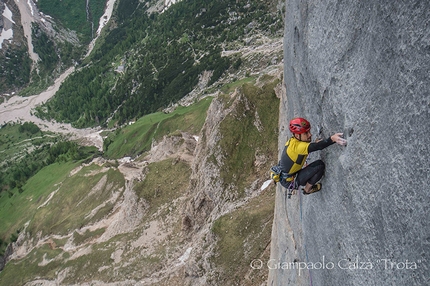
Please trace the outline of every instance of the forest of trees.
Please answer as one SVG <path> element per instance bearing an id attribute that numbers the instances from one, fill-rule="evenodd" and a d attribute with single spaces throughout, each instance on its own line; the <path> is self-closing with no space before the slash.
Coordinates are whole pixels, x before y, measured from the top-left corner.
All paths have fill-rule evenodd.
<path id="1" fill-rule="evenodd" d="M 3 169 L 0 173 L 0 191 L 7 191 L 17 187 L 20 192 L 22 192 L 21 186 L 23 186 L 29 178 L 35 174 L 42 168 L 55 162 L 63 162 L 79 160 L 87 158 L 87 157 L 97 153 L 95 150 L 78 146 L 77 142 L 61 141 L 52 145 L 48 144 L 44 145 L 32 152 L 27 154 L 18 161 L 8 162 L 3 162 L 5 165 Z"/>
<path id="2" fill-rule="evenodd" d="M 16 188 L 22 193 L 22 187 L 30 177 L 37 173 L 43 167 L 56 162 L 63 162 L 81 160 L 99 154 L 95 147 L 84 147 L 80 146 L 75 142 L 65 141 L 60 138 L 54 137 L 49 140 L 41 141 L 32 140 L 36 137 L 40 139 L 46 135 L 40 129 L 37 125 L 31 122 L 25 122 L 22 124 L 7 124 L 1 128 L 1 138 L 0 142 L 3 146 L 0 158 L 1 159 L 0 180 L 0 192 L 5 191 L 9 191 Z M 20 154 L 16 154 L 7 158 L 9 152 L 4 151 L 9 150 L 11 145 L 13 146 L 16 144 L 22 147 L 16 147 L 23 149 Z M 5 129 L 11 129 L 15 127 L 18 132 L 11 135 L 6 135 Z M 32 141 L 33 148 L 28 148 L 21 144 L 25 141 Z"/>
<path id="3" fill-rule="evenodd" d="M 64 26 L 71 30 L 76 31 L 81 42 L 86 45 L 94 38 L 94 26 L 96 30 L 100 18 L 104 12 L 105 5 L 107 1 L 105 0 L 78 1 L 74 0 L 64 0 L 60 1 L 56 0 L 39 0 L 37 3 L 38 8 L 45 14 L 54 18 Z M 86 6 L 86 5 L 88 5 L 88 10 Z"/>
<path id="4" fill-rule="evenodd" d="M 54 98 L 46 104 L 46 108 L 38 108 L 39 116 L 65 122 L 70 122 L 77 127 L 85 127 L 102 124 L 115 112 L 114 120 L 120 123 L 154 112 L 180 99 L 192 90 L 198 81 L 198 76 L 205 70 L 214 71 L 210 84 L 216 81 L 228 69 L 233 66 L 238 66 L 239 61 L 232 62 L 230 58 L 221 57 L 221 44 L 240 39 L 245 33 L 246 27 L 252 22 L 256 26 L 266 27 L 261 29 L 270 31 L 269 26 L 275 24 L 282 25 L 281 18 L 270 14 L 268 4 L 259 0 L 245 1 L 228 0 L 222 1 L 182 1 L 172 6 L 164 13 L 148 14 L 145 5 L 136 0 L 121 0 L 118 4 L 117 13 L 111 18 L 115 25 L 101 41 L 90 57 L 84 61 L 79 69 L 64 82 Z M 125 73 L 114 72 L 117 66 L 121 59 L 125 61 Z"/>
<path id="5" fill-rule="evenodd" d="M 23 124 L 19 126 L 19 132 L 22 133 L 27 132 L 33 135 L 41 131 L 39 127 L 35 124 L 32 122 L 24 122 Z"/>
<path id="6" fill-rule="evenodd" d="M 39 57 L 38 63 L 33 63 L 29 56 L 27 44 L 21 24 L 17 23 L 13 42 L 3 45 L 0 53 L 0 93 L 7 93 L 18 92 L 23 96 L 35 94 L 44 90 L 51 85 L 62 72 L 80 59 L 86 51 L 87 46 L 93 38 L 100 18 L 103 14 L 107 0 L 94 0 L 88 1 L 88 10 L 85 1 L 65 0 L 40 0 L 35 2 L 41 12 L 54 18 L 53 25 L 55 32 L 49 32 L 45 25 L 37 22 L 32 22 L 32 43 L 34 51 Z"/>
<path id="7" fill-rule="evenodd" d="M 4 92 L 7 91 L 20 88 L 22 86 L 27 85 L 30 80 L 31 60 L 29 57 L 27 50 L 27 46 L 23 45 L 18 48 L 13 49 L 8 47 L 4 48 L 4 52 L 0 54 L 0 91 Z"/>

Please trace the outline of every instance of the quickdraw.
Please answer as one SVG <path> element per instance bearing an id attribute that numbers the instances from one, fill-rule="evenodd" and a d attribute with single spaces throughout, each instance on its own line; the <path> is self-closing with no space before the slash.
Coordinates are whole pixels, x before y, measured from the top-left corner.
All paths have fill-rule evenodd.
<path id="1" fill-rule="evenodd" d="M 294 176 L 292 181 L 289 182 L 289 185 L 287 185 L 286 190 L 288 199 L 291 199 L 291 196 L 295 194 L 296 194 L 298 186 L 296 184 L 296 176 Z"/>

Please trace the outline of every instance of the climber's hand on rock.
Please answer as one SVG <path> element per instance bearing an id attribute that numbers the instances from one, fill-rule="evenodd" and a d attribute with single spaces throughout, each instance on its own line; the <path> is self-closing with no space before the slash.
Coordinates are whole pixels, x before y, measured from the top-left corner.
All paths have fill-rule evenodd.
<path id="1" fill-rule="evenodd" d="M 347 140 L 343 138 L 343 133 L 337 133 L 333 135 L 332 134 L 331 139 L 332 141 L 337 143 L 338 144 L 342 146 L 345 146 L 347 144 Z"/>

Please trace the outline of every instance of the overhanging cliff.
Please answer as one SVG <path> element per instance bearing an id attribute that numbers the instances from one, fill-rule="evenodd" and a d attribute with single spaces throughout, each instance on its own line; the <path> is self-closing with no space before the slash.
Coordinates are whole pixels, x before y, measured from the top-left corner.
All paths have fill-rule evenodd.
<path id="1" fill-rule="evenodd" d="M 348 142 L 348 147 L 332 146 L 310 157 L 310 161 L 320 157 L 326 162 L 326 171 L 321 192 L 309 196 L 297 195 L 287 200 L 283 189 L 278 185 L 272 236 L 271 257 L 266 266 L 270 268 L 269 285 L 424 285 L 429 282 L 430 225 L 428 213 L 430 198 L 429 189 L 430 99 L 429 70 L 430 62 L 430 4 L 426 1 L 404 1 L 396 0 L 374 1 L 312 1 L 286 0 L 284 52 L 284 71 L 285 93 L 281 101 L 279 153 L 289 135 L 288 121 L 295 116 L 303 116 L 310 120 L 314 137 L 321 126 L 325 137 L 337 132 L 344 132 Z"/>

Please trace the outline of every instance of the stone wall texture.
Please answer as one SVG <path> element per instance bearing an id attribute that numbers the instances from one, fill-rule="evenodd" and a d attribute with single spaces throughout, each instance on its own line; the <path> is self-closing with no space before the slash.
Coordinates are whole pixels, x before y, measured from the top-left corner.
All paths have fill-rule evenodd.
<path id="1" fill-rule="evenodd" d="M 429 145 L 430 141 L 430 1 L 374 0 L 347 1 L 335 0 L 287 0 L 285 12 L 284 69 L 285 94 L 281 100 L 279 153 L 289 136 L 288 123 L 293 117 L 302 116 L 310 120 L 314 138 L 321 128 L 324 137 L 343 131 L 349 144 L 345 147 L 333 145 L 322 151 L 310 155 L 309 162 L 320 157 L 326 164 L 326 173 L 322 180 L 323 190 L 310 196 L 296 195 L 287 200 L 284 188 L 277 187 L 275 214 L 272 236 L 271 259 L 266 265 L 270 270 L 268 285 L 430 285 L 430 179 Z"/>

